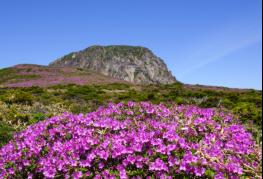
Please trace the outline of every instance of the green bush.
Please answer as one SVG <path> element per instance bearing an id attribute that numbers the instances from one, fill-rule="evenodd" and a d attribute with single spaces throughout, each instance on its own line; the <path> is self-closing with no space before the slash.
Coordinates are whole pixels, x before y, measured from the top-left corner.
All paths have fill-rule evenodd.
<path id="1" fill-rule="evenodd" d="M 0 121 L 0 147 L 7 143 L 12 137 L 14 131 L 15 131 L 9 124 L 5 123 L 2 121 Z"/>
<path id="2" fill-rule="evenodd" d="M 19 90 L 15 91 L 13 90 L 3 96 L 2 99 L 2 100 L 8 104 L 12 104 L 16 103 L 17 104 L 32 105 L 33 101 L 33 97 L 31 93 L 27 92 L 26 92 Z"/>
<path id="3" fill-rule="evenodd" d="M 180 97 L 177 97 L 175 100 L 176 103 L 179 104 L 184 104 L 185 102 L 184 98 Z"/>
<path id="4" fill-rule="evenodd" d="M 243 123 L 248 122 L 246 121 L 251 121 L 255 124 L 259 126 L 263 125 L 262 124 L 262 110 L 256 107 L 256 105 L 252 103 L 242 102 L 240 103 L 238 103 L 233 109 L 233 111 L 234 113 L 239 115 Z"/>
<path id="5" fill-rule="evenodd" d="M 26 123 L 28 123 L 30 118 L 30 114 L 25 114 L 17 113 L 15 116 L 16 121 L 20 121 Z"/>
<path id="6" fill-rule="evenodd" d="M 70 107 L 70 112 L 74 113 L 75 114 L 83 113 L 87 113 L 91 111 L 91 107 L 89 105 L 77 104 L 72 104 Z"/>
<path id="7" fill-rule="evenodd" d="M 221 98 L 220 97 L 216 97 L 212 96 L 214 97 L 208 97 L 207 100 L 203 101 L 200 105 L 200 107 L 210 108 L 213 107 L 218 107 L 220 104 Z"/>
<path id="8" fill-rule="evenodd" d="M 40 121 L 45 120 L 43 119 L 47 118 L 44 114 L 40 113 L 35 113 L 37 114 L 33 114 L 31 119 L 29 120 L 29 124 L 33 124 Z"/>

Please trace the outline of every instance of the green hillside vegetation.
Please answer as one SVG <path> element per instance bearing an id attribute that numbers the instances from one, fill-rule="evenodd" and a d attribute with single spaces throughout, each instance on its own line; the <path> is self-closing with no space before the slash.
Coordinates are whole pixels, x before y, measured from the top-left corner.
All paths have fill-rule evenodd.
<path id="1" fill-rule="evenodd" d="M 20 71 L 21 71 L 21 70 L 10 68 L 3 68 L 5 69 L 0 69 L 0 85 L 5 82 L 8 81 L 12 82 L 16 82 L 16 81 L 21 79 L 24 80 L 31 79 L 35 79 L 39 77 L 39 75 L 33 74 L 28 74 L 22 75 L 17 73 Z"/>
<path id="2" fill-rule="evenodd" d="M 0 146 L 4 144 L 12 138 L 12 132 L 23 130 L 27 126 L 52 116 L 60 114 L 66 111 L 74 113 L 87 113 L 96 110 L 99 106 L 107 104 L 109 102 L 146 101 L 150 101 L 154 103 L 163 103 L 167 105 L 178 104 L 197 105 L 204 108 L 211 107 L 221 107 L 232 112 L 237 115 L 242 123 L 246 125 L 247 129 L 252 132 L 257 142 L 260 143 L 262 136 L 261 132 L 262 118 L 262 92 L 254 90 L 239 90 L 221 89 L 217 90 L 199 87 L 191 87 L 178 83 L 167 85 L 157 85 L 141 86 L 115 83 L 104 85 L 89 85 L 85 86 L 69 85 L 61 85 L 44 88 L 37 87 L 21 88 L 0 88 Z"/>

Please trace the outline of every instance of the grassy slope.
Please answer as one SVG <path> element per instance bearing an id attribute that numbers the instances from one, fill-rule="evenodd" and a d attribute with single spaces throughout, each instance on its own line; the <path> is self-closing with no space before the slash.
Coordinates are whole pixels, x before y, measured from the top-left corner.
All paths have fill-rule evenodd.
<path id="1" fill-rule="evenodd" d="M 13 68 L 6 68 L 4 69 L 0 69 L 0 85 L 6 83 L 6 82 L 10 82 L 10 83 L 22 80 L 26 80 L 38 78 L 40 76 L 35 74 L 22 75 L 18 74 L 18 70 L 17 70 Z"/>
<path id="2" fill-rule="evenodd" d="M 44 88 L 37 87 L 21 88 L 0 88 L 0 145 L 6 143 L 11 137 L 12 131 L 18 131 L 29 125 L 51 116 L 59 114 L 65 111 L 69 111 L 75 113 L 86 113 L 97 109 L 99 105 L 104 105 L 109 102 L 125 102 L 130 100 L 137 101 L 151 101 L 154 103 L 165 103 L 166 105 L 177 104 L 192 104 L 204 107 L 223 107 L 235 113 L 253 134 L 257 142 L 261 141 L 262 99 L 262 92 L 253 90 L 243 90 L 185 85 L 178 83 L 167 85 L 158 85 L 142 86 L 127 84 L 114 83 L 112 84 L 96 84 L 83 86 L 73 85 L 61 85 Z"/>
<path id="3" fill-rule="evenodd" d="M 17 65 L 13 67 L 8 68 L 0 69 L 0 87 L 24 87 L 37 86 L 46 87 L 61 84 L 76 84 L 80 85 L 93 84 L 106 84 L 116 82 L 124 82 L 120 80 L 115 79 L 90 71 L 79 68 L 69 68 L 71 67 L 63 68 L 50 67 L 38 65 L 21 64 L 23 65 Z"/>

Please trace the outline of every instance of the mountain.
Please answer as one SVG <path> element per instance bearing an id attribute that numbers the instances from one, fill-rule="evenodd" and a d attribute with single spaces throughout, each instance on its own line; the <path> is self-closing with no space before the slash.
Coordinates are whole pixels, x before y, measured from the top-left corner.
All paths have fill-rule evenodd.
<path id="1" fill-rule="evenodd" d="M 15 66 L 7 68 L 0 69 L 0 86 L 7 87 L 28 87 L 35 86 L 46 87 L 55 85 L 78 84 L 76 85 L 98 84 L 121 83 L 127 83 L 127 82 L 102 75 L 92 71 L 84 69 L 72 67 L 65 67 L 61 68 L 57 67 L 51 67 L 38 65 L 28 64 L 20 64 Z"/>
<path id="2" fill-rule="evenodd" d="M 168 69 L 166 65 L 163 60 L 155 55 L 148 49 L 144 47 L 134 46 L 126 46 L 117 45 L 113 46 L 92 46 L 81 51 L 71 53 L 49 64 L 50 67 L 76 67 L 91 70 L 103 75 L 130 82 L 138 84 L 170 84 L 176 82 L 176 80 Z"/>
<path id="3" fill-rule="evenodd" d="M 73 67 L 57 67 L 47 66 L 32 64 L 19 64 L 11 67 L 0 69 L 0 87 L 30 87 L 34 86 L 45 87 L 50 87 L 56 85 L 65 85 L 70 84 L 81 85 L 109 85 L 118 83 L 119 84 L 130 85 L 139 88 L 143 87 L 145 85 L 138 85 L 122 80 L 103 75 L 88 69 Z M 182 84 L 183 85 L 185 89 L 194 90 L 210 90 L 214 91 L 237 92 L 245 92 L 253 90 L 251 89 L 245 89 L 231 88 L 216 86 L 198 85 Z M 171 84 L 172 85 L 180 84 L 182 83 L 178 82 Z M 158 85 L 150 85 L 151 87 L 156 86 L 160 86 Z"/>

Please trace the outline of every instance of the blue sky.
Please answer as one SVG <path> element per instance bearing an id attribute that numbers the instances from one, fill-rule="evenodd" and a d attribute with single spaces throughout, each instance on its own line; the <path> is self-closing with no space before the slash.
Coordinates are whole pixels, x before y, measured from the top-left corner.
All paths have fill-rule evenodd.
<path id="1" fill-rule="evenodd" d="M 146 46 L 165 61 L 175 77 L 181 82 L 193 84 L 202 84 L 233 87 L 262 89 L 262 4 L 261 0 L 38 0 L 0 0 L 0 68 L 6 67 L 21 63 L 47 64 L 55 59 L 73 51 L 77 51 L 92 45 L 104 45 L 121 44 Z"/>

